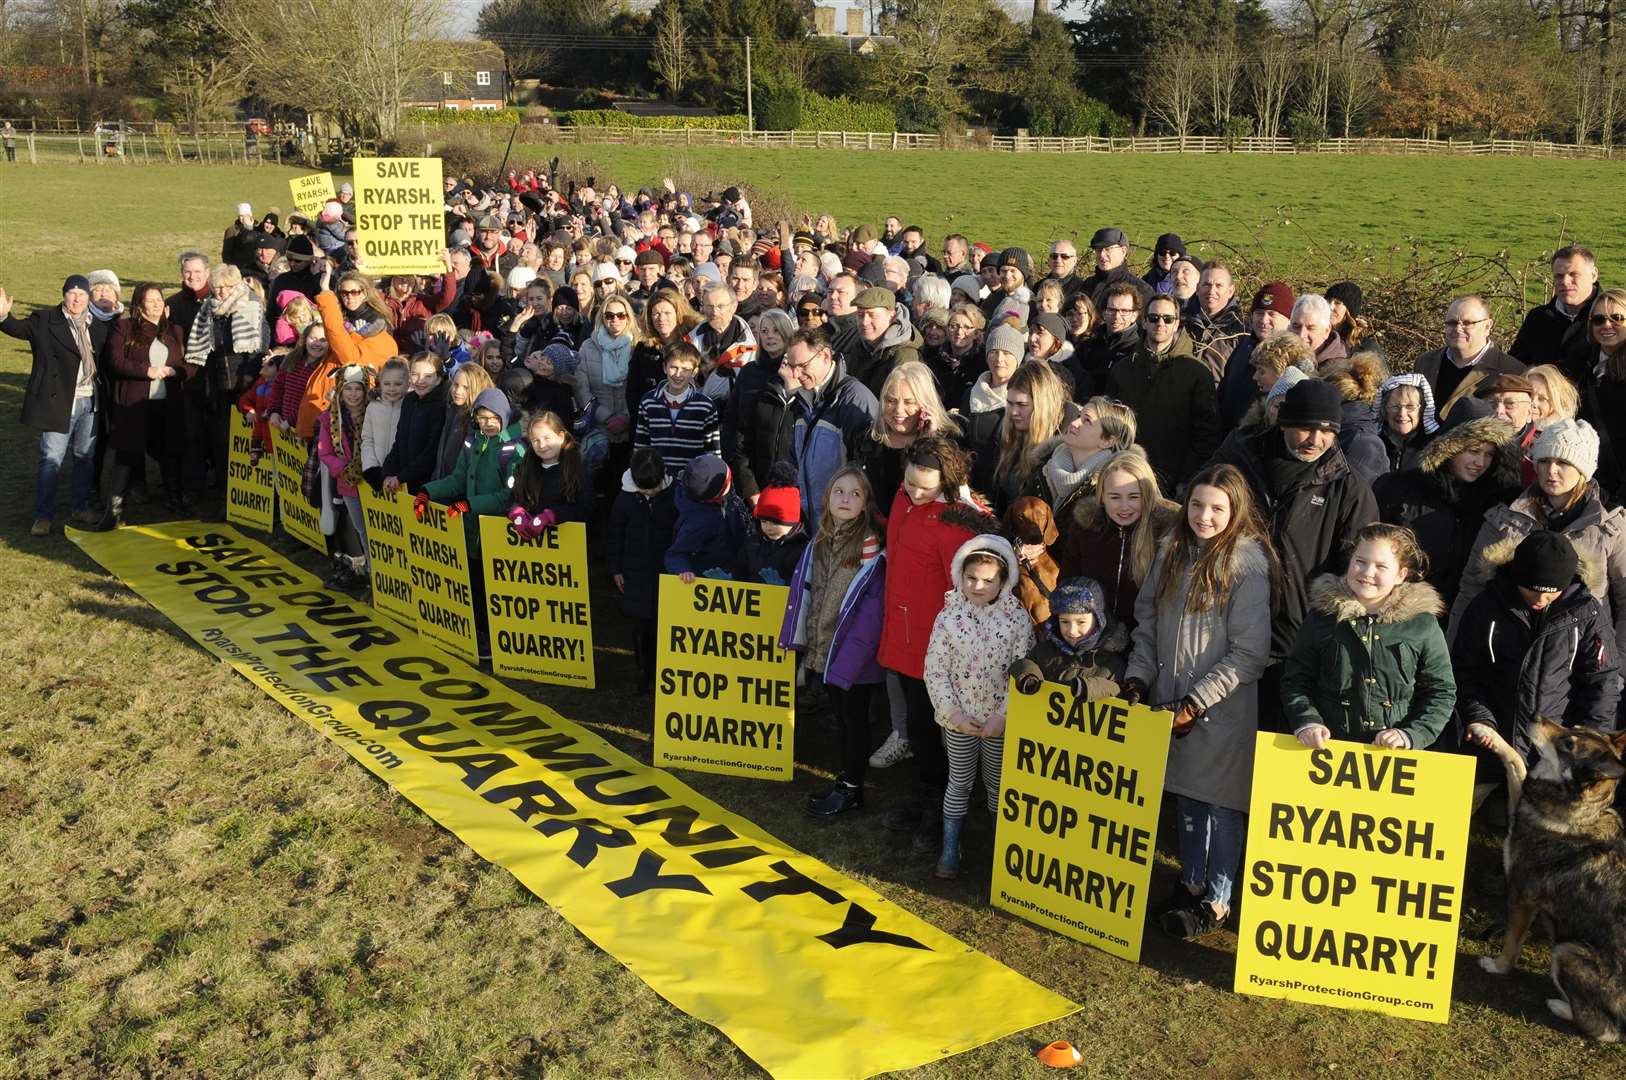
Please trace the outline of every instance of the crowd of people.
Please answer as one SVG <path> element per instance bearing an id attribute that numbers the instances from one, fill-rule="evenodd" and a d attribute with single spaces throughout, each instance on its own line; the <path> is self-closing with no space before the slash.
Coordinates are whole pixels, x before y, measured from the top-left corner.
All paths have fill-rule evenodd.
<path id="1" fill-rule="evenodd" d="M 142 281 L 127 296 L 112 269 L 67 278 L 60 303 L 19 317 L 0 290 L 0 329 L 33 349 L 22 421 L 40 432 L 33 535 L 51 534 L 61 471 L 72 453 L 71 514 L 85 528 L 117 528 L 155 458 L 167 506 L 178 514 L 224 481 L 231 425 L 250 425 L 262 451 L 272 427 L 307 446 L 306 494 L 332 529 L 330 587 L 366 594 L 365 485 L 461 514 L 474 551 L 479 515 L 505 515 L 523 535 L 586 521 L 630 623 L 643 692 L 654 680 L 660 574 L 788 585 L 783 640 L 843 730 L 836 782 L 807 800 L 808 813 L 828 817 L 863 808 L 867 771 L 913 763 L 915 799 L 883 816 L 954 878 L 977 780 L 995 810 L 1009 686 L 1033 694 L 1046 681 L 1154 707 L 1171 717 L 1167 787 L 1177 806 L 1181 881 L 1156 911 L 1170 932 L 1192 938 L 1227 922 L 1240 866 L 1257 730 L 1287 731 L 1312 748 L 1332 739 L 1476 753 L 1467 726 L 1483 723 L 1529 754 L 1525 728 L 1538 716 L 1614 731 L 1623 687 L 1615 650 L 1626 626 L 1626 289 L 1601 287 L 1593 254 L 1573 245 L 1552 257 L 1553 299 L 1529 312 L 1506 349 L 1484 298 L 1462 295 L 1441 313 L 1441 347 L 1417 356 L 1387 356 L 1364 317 L 1360 287 L 1267 281 L 1244 297 L 1224 261 L 1196 259 L 1176 233 L 1160 235 L 1139 274 L 1122 229 L 1095 230 L 1088 270 L 1071 240 L 1054 241 L 1041 268 L 1028 252 L 903 223 L 759 222 L 739 188 L 695 198 L 674 188 L 555 187 L 548 172 L 527 171 L 490 186 L 446 180 L 446 247 L 438 274 L 374 279 L 359 265 L 350 187 L 310 218 L 239 206 L 218 254 L 183 252 L 179 292 Z M 1474 808 L 1494 793 L 1501 770 L 1485 759 Z"/>

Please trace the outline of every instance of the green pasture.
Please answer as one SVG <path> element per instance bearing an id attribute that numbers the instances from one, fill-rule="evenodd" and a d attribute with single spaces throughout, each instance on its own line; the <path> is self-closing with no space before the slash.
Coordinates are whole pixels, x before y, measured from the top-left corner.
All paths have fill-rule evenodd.
<path id="1" fill-rule="evenodd" d="M 35 439 L 15 423 L 29 360 L 13 341 L 0 339 L 0 606 L 0 868 L 0 1077 L 716 1077 L 760 1074 L 722 1035 L 676 1011 L 501 870 L 486 863 L 305 725 L 188 643 L 165 620 L 61 538 L 28 538 Z M 947 886 L 931 879 L 931 862 L 879 829 L 880 814 L 908 791 L 907 767 L 876 774 L 868 810 L 826 823 L 802 815 L 801 797 L 827 779 L 836 738 L 818 712 L 799 717 L 797 779 L 787 785 L 685 774 L 697 790 L 1084 1007 L 1081 1014 L 918 1071 L 930 1077 L 1040 1077 L 1033 1048 L 1058 1037 L 1080 1044 L 1087 1077 L 1496 1077 L 1520 1080 L 1621 1074 L 1620 1050 L 1594 1047 L 1547 1015 L 1546 944 L 1532 944 L 1517 975 L 1497 980 L 1477 968 L 1503 915 L 1496 839 L 1480 836 L 1472 850 L 1453 1016 L 1445 1027 L 1243 997 L 1230 992 L 1234 937 L 1224 932 L 1195 945 L 1168 943 L 1151 930 L 1143 964 L 1132 966 L 989 909 L 985 868 Z M 756 153 L 737 159 L 746 185 L 846 216 L 894 210 L 939 232 L 945 203 L 970 235 L 1028 241 L 1110 220 L 1147 239 L 1177 216 L 1190 238 L 1244 229 L 1291 204 L 1293 222 L 1267 232 L 1287 257 L 1298 223 L 1312 233 L 1478 240 L 1538 255 L 1558 238 L 1563 215 L 1620 265 L 1615 168 L 1561 163 L 1379 159 L 1139 159 Z M 238 201 L 289 208 L 286 168 L 0 166 L 0 284 L 29 305 L 55 302 L 63 275 L 110 265 L 128 286 L 144 276 L 175 282 L 175 252 L 191 245 L 214 251 Z M 647 761 L 652 699 L 635 695 L 623 629 L 600 573 L 594 573 L 600 691 L 531 688 L 537 697 Z M 653 151 L 595 152 L 601 171 L 633 186 L 667 170 Z M 931 1001 L 901 1000 L 875 985 L 875 1014 L 932 1010 Z M 724 174 L 725 156 L 691 154 L 686 168 Z M 967 845 L 973 863 L 989 854 L 985 825 Z M 1172 880 L 1164 858 L 1152 886 L 1160 894 Z"/>

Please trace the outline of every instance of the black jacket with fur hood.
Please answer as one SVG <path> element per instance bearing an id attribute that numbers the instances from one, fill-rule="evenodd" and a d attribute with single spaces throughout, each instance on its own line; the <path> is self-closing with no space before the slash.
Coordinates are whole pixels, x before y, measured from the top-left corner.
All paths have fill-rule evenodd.
<path id="1" fill-rule="evenodd" d="M 1539 716 L 1570 726 L 1586 725 L 1605 732 L 1616 729 L 1622 682 L 1614 630 L 1592 590 L 1601 585 L 1602 567 L 1583 552 L 1575 581 L 1543 612 L 1531 612 L 1505 571 L 1513 550 L 1498 551 L 1495 578 L 1471 603 L 1462 619 L 1453 649 L 1461 727 L 1478 722 L 1494 727 L 1528 762 L 1534 763 L 1527 728 Z M 1503 775 L 1502 767 L 1488 751 L 1480 753 L 1480 782 L 1493 782 Z"/>
<path id="2" fill-rule="evenodd" d="M 1487 511 L 1516 497 L 1522 488 L 1519 451 L 1511 424 L 1491 416 L 1463 423 L 1441 432 L 1424 447 L 1419 467 L 1385 475 L 1372 486 L 1382 522 L 1412 528 L 1429 560 L 1428 582 L 1438 590 L 1449 609 L 1456 596 L 1459 580 L 1474 550 L 1474 543 Z M 1496 447 L 1490 466 L 1477 480 L 1466 484 L 1445 467 L 1459 453 L 1483 443 Z"/>
<path id="3" fill-rule="evenodd" d="M 1326 725 L 1334 738 L 1368 741 L 1380 730 L 1394 728 L 1407 736 L 1413 748 L 1428 749 L 1448 723 L 1457 697 L 1451 662 L 1439 621 L 1445 609 L 1437 591 L 1425 582 L 1403 582 L 1370 614 L 1341 577 L 1326 574 L 1312 583 L 1311 608 L 1284 667 L 1281 688 L 1284 715 L 1290 732 L 1315 724 Z"/>

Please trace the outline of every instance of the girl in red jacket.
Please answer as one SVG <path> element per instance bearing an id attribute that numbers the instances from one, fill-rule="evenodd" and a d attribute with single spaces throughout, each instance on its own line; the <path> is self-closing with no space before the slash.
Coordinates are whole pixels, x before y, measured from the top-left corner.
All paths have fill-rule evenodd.
<path id="1" fill-rule="evenodd" d="M 934 436 L 918 439 L 906 452 L 903 482 L 892 504 L 887 526 L 888 568 L 881 644 L 877 656 L 879 665 L 898 674 L 907 705 L 909 737 L 917 770 L 917 805 L 888 812 L 883 822 L 890 830 L 915 832 L 918 851 L 935 851 L 941 836 L 940 814 L 949 771 L 943 740 L 923 678 L 926 653 L 934 622 L 944 603 L 945 594 L 952 589 L 951 563 L 960 546 L 976 532 L 997 530 L 991 526 L 971 527 L 991 515 L 967 488 L 971 464 L 965 452 L 946 437 Z"/>

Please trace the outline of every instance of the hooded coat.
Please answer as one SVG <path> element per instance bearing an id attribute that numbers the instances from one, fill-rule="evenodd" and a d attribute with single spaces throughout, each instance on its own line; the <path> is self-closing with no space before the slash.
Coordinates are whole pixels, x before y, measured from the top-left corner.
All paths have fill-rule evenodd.
<path id="1" fill-rule="evenodd" d="M 1457 698 L 1450 657 L 1438 622 L 1445 609 L 1439 593 L 1425 582 L 1401 582 L 1374 612 L 1369 613 L 1341 577 L 1326 574 L 1311 584 L 1311 608 L 1284 667 L 1281 689 L 1285 720 L 1293 732 L 1318 724 L 1328 727 L 1333 738 L 1369 742 L 1378 731 L 1391 727 L 1405 734 L 1412 748 L 1429 749 L 1449 721 Z"/>
<path id="2" fill-rule="evenodd" d="M 1513 552 L 1504 548 L 1496 553 L 1496 576 L 1465 611 L 1453 652 L 1461 727 L 1480 722 L 1496 729 L 1530 764 L 1535 760 L 1527 729 L 1539 716 L 1570 726 L 1588 726 L 1603 732 L 1617 730 L 1622 681 L 1614 630 L 1592 590 L 1599 585 L 1602 567 L 1582 556 L 1573 582 L 1543 612 L 1532 612 L 1505 571 Z M 1488 752 L 1479 752 L 1479 782 L 1494 782 L 1504 774 L 1501 764 Z"/>
<path id="3" fill-rule="evenodd" d="M 1165 540 L 1136 601 L 1137 624 L 1125 677 L 1136 679 L 1148 687 L 1147 703 L 1162 704 L 1190 699 L 1198 709 L 1200 720 L 1184 738 L 1171 737 L 1165 791 L 1245 813 L 1249 808 L 1259 705 L 1257 682 L 1271 655 L 1271 571 L 1269 555 L 1257 541 L 1245 538 L 1235 546 L 1230 570 L 1231 588 L 1225 597 L 1207 612 L 1187 613 L 1184 601 L 1191 587 L 1191 566 L 1169 566 L 1170 545 Z M 1168 574 L 1179 576 L 1175 591 L 1162 609 L 1155 603 L 1160 581 Z"/>
<path id="4" fill-rule="evenodd" d="M 739 553 L 746 540 L 748 508 L 737 492 L 730 490 L 719 503 L 698 502 L 689 496 L 683 483 L 673 483 L 676 522 L 672 542 L 667 548 L 664 564 L 667 573 L 678 574 L 690 572 L 700 576 L 729 576 L 736 566 Z"/>
<path id="5" fill-rule="evenodd" d="M 1383 439 L 1381 407 L 1378 403 L 1378 391 L 1389 373 L 1379 358 L 1370 352 L 1322 366 L 1318 376 L 1338 389 L 1344 401 L 1342 423 L 1336 440 L 1351 468 L 1369 484 L 1390 470 L 1389 449 Z"/>
<path id="6" fill-rule="evenodd" d="M 1207 365 L 1196 359 L 1191 338 L 1181 329 L 1167 351 L 1159 357 L 1144 342 L 1132 356 L 1115 364 L 1107 376 L 1106 393 L 1134 409 L 1138 428 L 1137 443 L 1142 446 L 1166 490 L 1173 491 L 1191 479 L 1214 452 L 1220 442 L 1215 383 Z"/>
<path id="7" fill-rule="evenodd" d="M 1457 594 L 1459 580 L 1469 560 L 1486 511 L 1511 500 L 1520 492 L 1520 453 L 1512 441 L 1513 426 L 1492 416 L 1457 425 L 1437 435 L 1423 448 L 1419 467 L 1381 476 L 1373 487 L 1381 521 L 1411 528 L 1430 562 L 1426 580 L 1439 592 L 1449 609 Z M 1486 442 L 1496 447 L 1490 466 L 1476 481 L 1466 485 L 1445 467 L 1458 453 Z"/>
<path id="8" fill-rule="evenodd" d="M 980 718 L 1005 715 L 1008 685 L 1007 669 L 1034 647 L 1034 625 L 1014 593 L 1019 571 L 1013 548 L 1002 536 L 984 534 L 963 542 L 951 561 L 950 578 L 954 585 L 945 595 L 934 622 L 924 660 L 924 678 L 938 724 L 947 729 L 954 714 L 961 713 Z M 982 550 L 994 553 L 1005 563 L 1006 573 L 997 598 L 987 605 L 976 606 L 959 587 L 966 558 Z"/>
<path id="9" fill-rule="evenodd" d="M 1581 507 L 1556 530 L 1570 539 L 1581 559 L 1602 570 L 1586 582 L 1612 625 L 1617 643 L 1626 633 L 1626 509 L 1604 507 L 1595 484 L 1589 483 Z M 1490 508 L 1474 542 L 1474 551 L 1463 573 L 1452 609 L 1448 637 L 1453 643 L 1459 639 L 1459 625 L 1468 608 L 1490 582 L 1497 567 L 1509 559 L 1520 541 L 1537 529 L 1551 528 L 1539 488 L 1532 486 L 1508 505 Z"/>
<path id="10" fill-rule="evenodd" d="M 1023 682 L 1030 677 L 1067 686 L 1077 697 L 1092 700 L 1119 696 L 1130 642 L 1128 628 L 1104 610 L 1096 614 L 1104 629 L 1091 647 L 1079 649 L 1071 645 L 1061 636 L 1057 618 L 1054 614 L 1038 629 L 1038 642 L 1027 656 L 1012 665 L 1009 672 L 1021 691 Z"/>
<path id="11" fill-rule="evenodd" d="M 505 427 L 496 436 L 486 436 L 472 424 L 454 468 L 448 476 L 430 481 L 422 487 L 434 501 L 442 503 L 468 502 L 470 516 L 504 514 L 513 504 L 512 489 L 514 472 L 525 452 L 523 423 L 515 422 Z"/>
<path id="12" fill-rule="evenodd" d="M 922 360 L 923 339 L 919 331 L 912 326 L 907 308 L 901 305 L 895 309 L 893 322 L 875 342 L 865 341 L 860 324 L 856 323 L 846 332 L 839 335 L 835 342 L 836 351 L 846 363 L 847 373 L 865 385 L 877 400 L 886 378 L 895 367 L 905 362 Z"/>

